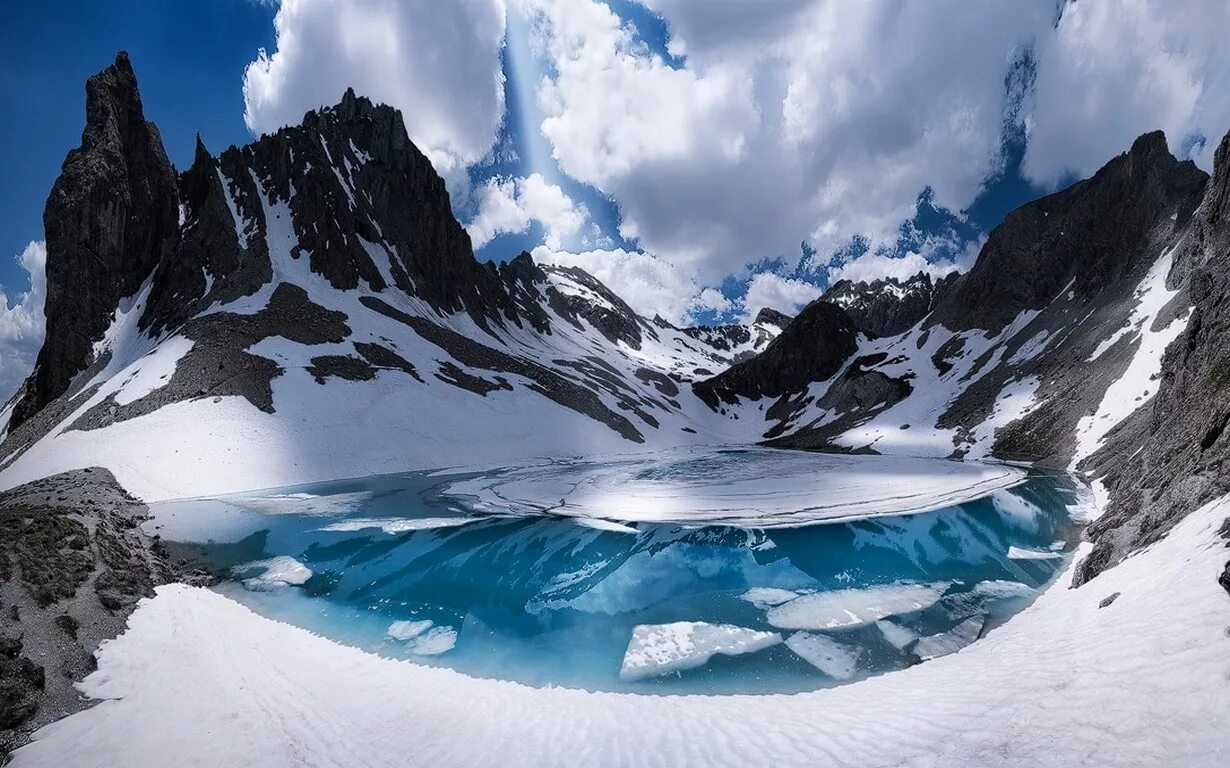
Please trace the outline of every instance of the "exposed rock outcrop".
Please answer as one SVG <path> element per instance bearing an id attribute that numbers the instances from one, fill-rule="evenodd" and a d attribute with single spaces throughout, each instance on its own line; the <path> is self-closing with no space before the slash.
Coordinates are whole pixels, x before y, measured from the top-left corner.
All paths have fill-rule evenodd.
<path id="1" fill-rule="evenodd" d="M 823 301 L 815 301 L 805 307 L 773 341 L 756 357 L 736 364 L 723 373 L 694 385 L 693 391 L 714 409 L 720 402 L 733 403 L 739 397 L 758 399 L 762 397 L 777 397 L 800 390 L 813 382 L 825 380 L 835 374 L 857 349 L 858 331 L 853 321 L 840 307 Z"/>
<path id="2" fill-rule="evenodd" d="M 1140 136 L 1128 152 L 1113 159 L 1089 179 L 1015 209 L 991 233 L 976 262 L 938 305 L 927 322 L 955 330 L 982 329 L 996 333 L 1026 310 L 1041 310 L 1064 290 L 1071 290 L 1079 300 L 1090 299 L 1152 262 L 1176 226 L 1182 226 L 1199 203 L 1207 176 L 1190 161 L 1177 161 L 1169 152 L 1164 135 L 1159 131 Z M 1169 220 L 1177 209 L 1177 223 Z"/>
<path id="3" fill-rule="evenodd" d="M 15 407 L 10 425 L 17 427 L 67 390 L 73 377 L 92 362 L 94 343 L 103 336 L 120 301 L 137 293 L 156 265 L 172 252 L 178 239 L 178 192 L 175 172 L 165 153 L 157 128 L 145 119 L 136 79 L 126 53 L 119 53 L 113 65 L 88 79 L 86 86 L 86 123 L 80 147 L 69 152 L 47 202 L 43 217 L 47 251 L 46 339 L 22 397 Z"/>
<path id="4" fill-rule="evenodd" d="M 821 298 L 842 307 L 864 333 L 874 336 L 889 336 L 901 333 L 918 323 L 945 297 L 958 280 L 960 274 L 954 271 L 935 281 L 927 272 L 921 272 L 902 282 L 892 277 L 868 282 L 856 282 L 841 280 L 831 286 Z"/>
<path id="5" fill-rule="evenodd" d="M 1105 447 L 1081 467 L 1104 480 L 1110 493 L 1110 506 L 1088 531 L 1096 546 L 1077 572 L 1076 581 L 1080 584 L 1142 547 L 1160 539 L 1185 515 L 1208 501 L 1230 492 L 1230 323 L 1230 133 L 1222 141 L 1216 153 L 1214 175 L 1186 236 L 1179 243 L 1172 280 L 1187 278 L 1192 311 L 1184 332 L 1166 351 L 1158 393 L 1113 432 Z"/>

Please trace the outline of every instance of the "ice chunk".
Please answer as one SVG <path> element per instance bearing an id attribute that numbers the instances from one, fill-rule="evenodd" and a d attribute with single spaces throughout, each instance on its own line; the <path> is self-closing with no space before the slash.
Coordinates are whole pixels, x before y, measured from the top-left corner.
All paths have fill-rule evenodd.
<path id="1" fill-rule="evenodd" d="M 408 643 L 407 650 L 414 654 L 422 656 L 432 656 L 442 654 L 450 650 L 455 646 L 458 634 L 455 628 L 447 626 L 438 626 L 430 629 L 414 638 Z"/>
<path id="2" fill-rule="evenodd" d="M 862 625 L 893 615 L 924 609 L 938 601 L 947 585 L 903 584 L 865 588 L 844 589 L 806 594 L 783 604 L 770 608 L 766 614 L 769 624 L 785 629 L 829 629 Z"/>
<path id="3" fill-rule="evenodd" d="M 1054 559 L 1063 557 L 1063 553 L 1054 551 L 1022 548 L 1010 545 L 1007 555 L 1009 559 Z"/>
<path id="4" fill-rule="evenodd" d="M 232 573 L 238 576 L 259 571 L 259 575 L 249 576 L 243 579 L 244 587 L 252 591 L 271 591 L 281 589 L 291 585 L 302 585 L 312 576 L 312 571 L 294 558 L 282 555 L 263 560 L 250 562 L 233 568 Z"/>
<path id="5" fill-rule="evenodd" d="M 972 593 L 978 596 L 991 599 L 1005 599 L 1029 597 L 1036 593 L 1035 589 L 1021 582 L 1002 580 L 988 580 L 980 582 L 973 588 Z"/>
<path id="6" fill-rule="evenodd" d="M 799 596 L 799 593 L 791 590 L 769 587 L 754 587 L 747 590 L 740 598 L 763 610 L 792 600 Z"/>
<path id="7" fill-rule="evenodd" d="M 395 640 L 404 641 L 418 637 L 433 626 L 432 620 L 420 620 L 416 621 L 402 620 L 392 622 L 386 632 L 387 636 Z"/>
<path id="8" fill-rule="evenodd" d="M 985 623 L 985 615 L 977 615 L 963 621 L 950 631 L 921 638 L 914 646 L 913 653 L 923 660 L 930 660 L 953 653 L 969 645 L 979 638 Z"/>
<path id="9" fill-rule="evenodd" d="M 888 620 L 880 620 L 875 623 L 887 641 L 893 646 L 899 650 L 903 650 L 919 637 L 917 632 Z"/>
<path id="10" fill-rule="evenodd" d="M 838 680 L 848 680 L 856 669 L 857 662 L 862 652 L 861 648 L 844 645 L 824 635 L 798 631 L 786 639 L 785 643 L 792 651 L 825 674 Z"/>
<path id="11" fill-rule="evenodd" d="M 782 639 L 780 634 L 724 624 L 711 624 L 703 622 L 678 622 L 658 625 L 636 625 L 622 663 L 620 678 L 626 681 L 640 680 L 702 666 L 716 654 L 735 655 L 754 652 L 781 643 Z"/>

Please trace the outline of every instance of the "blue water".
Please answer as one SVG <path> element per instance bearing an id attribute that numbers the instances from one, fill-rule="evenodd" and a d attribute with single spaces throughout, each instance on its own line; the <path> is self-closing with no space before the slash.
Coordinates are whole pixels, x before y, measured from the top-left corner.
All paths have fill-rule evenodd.
<path id="1" fill-rule="evenodd" d="M 1080 532 L 1069 514 L 1078 501 L 1078 486 L 1068 477 L 1036 474 L 1012 490 L 934 512 L 826 525 L 764 530 L 637 523 L 635 533 L 592 529 L 567 518 L 468 518 L 468 509 L 439 491 L 455 478 L 414 473 L 283 489 L 261 494 L 155 504 L 153 529 L 224 571 L 278 555 L 289 555 L 312 571 L 307 581 L 269 590 L 242 581 L 263 569 L 239 569 L 217 589 L 262 614 L 383 655 L 448 666 L 473 675 L 592 689 L 649 692 L 757 693 L 805 690 L 839 684 L 782 645 L 736 656 L 717 656 L 695 668 L 633 683 L 619 679 L 620 666 L 635 625 L 698 621 L 790 634 L 769 624 L 765 610 L 740 597 L 752 586 L 809 592 L 898 584 L 943 584 L 944 597 L 926 609 L 891 618 L 922 635 L 944 632 L 972 613 L 987 614 L 989 631 L 1028 604 L 1032 597 L 978 598 L 971 592 L 979 582 L 1002 579 L 1041 589 L 1063 568 Z M 826 633 L 835 640 L 862 650 L 854 680 L 919 663 L 916 657 L 891 645 L 874 624 Z M 438 634 L 456 633 L 455 645 L 436 655 L 421 655 L 428 647 L 387 635 L 393 621 L 428 621 Z M 421 519 L 465 518 L 464 525 L 401 531 Z M 1008 558 L 1009 547 L 1058 553 L 1046 559 Z"/>

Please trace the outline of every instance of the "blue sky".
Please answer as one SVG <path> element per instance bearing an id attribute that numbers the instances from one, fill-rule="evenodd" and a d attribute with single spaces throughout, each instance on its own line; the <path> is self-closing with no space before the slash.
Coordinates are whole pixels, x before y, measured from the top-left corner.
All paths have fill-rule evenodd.
<path id="1" fill-rule="evenodd" d="M 1054 2 L 833 4 L 815 0 L 698 2 L 694 0 L 337 0 L 331 4 L 303 2 L 113 0 L 109 2 L 7 3 L 0 11 L 0 95 L 14 116 L 0 126 L 0 285 L 14 307 L 31 284 L 16 259 L 41 237 L 41 208 L 66 152 L 80 141 L 84 80 L 125 48 L 133 57 L 148 117 L 156 122 L 176 166 L 188 164 L 197 130 L 214 153 L 338 99 L 346 85 L 403 109 L 409 131 L 448 181 L 455 210 L 477 241 L 479 259 L 507 259 L 522 251 L 591 270 L 645 314 L 659 312 L 681 322 L 737 320 L 767 303 L 792 312 L 837 277 L 872 277 L 969 263 L 987 232 L 1015 206 L 1091 173 L 1143 131 L 1164 128 L 1174 151 L 1210 168 L 1213 147 L 1230 122 L 1230 58 L 1199 0 L 1145 0 L 1128 8 Z M 13 334 L 0 326 L 0 357 L 13 354 Z M 34 343 L 25 333 L 19 357 Z"/>

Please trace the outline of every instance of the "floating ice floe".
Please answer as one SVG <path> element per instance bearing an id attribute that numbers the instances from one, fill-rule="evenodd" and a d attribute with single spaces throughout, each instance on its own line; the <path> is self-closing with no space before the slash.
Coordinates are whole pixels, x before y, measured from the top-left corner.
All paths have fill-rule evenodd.
<path id="1" fill-rule="evenodd" d="M 271 591 L 284 588 L 290 585 L 301 585 L 311 578 L 313 571 L 292 557 L 283 555 L 239 565 L 231 570 L 236 576 L 259 571 L 261 575 L 245 577 L 242 582 L 245 588 L 252 591 Z"/>
<path id="2" fill-rule="evenodd" d="M 754 587 L 749 589 L 739 598 L 751 603 L 756 607 L 762 610 L 790 601 L 798 597 L 800 593 L 790 590 L 771 587 Z"/>
<path id="3" fill-rule="evenodd" d="M 914 645 L 913 653 L 924 661 L 933 659 L 956 652 L 976 641 L 980 635 L 985 624 L 986 619 L 985 615 L 977 615 L 963 621 L 951 630 L 939 634 L 923 637 Z"/>
<path id="4" fill-rule="evenodd" d="M 1014 546 L 1010 546 L 1007 553 L 1008 559 L 1034 560 L 1041 559 L 1055 559 L 1063 557 L 1063 553 L 1058 551 L 1029 549 Z"/>
<path id="5" fill-rule="evenodd" d="M 848 680 L 857 668 L 857 662 L 862 652 L 861 648 L 844 645 L 824 635 L 802 632 L 796 632 L 784 640 L 789 649 L 825 674 L 837 680 Z"/>
<path id="6" fill-rule="evenodd" d="M 769 609 L 766 614 L 769 624 L 784 629 L 832 629 L 867 624 L 892 615 L 907 613 L 927 608 L 937 603 L 948 584 L 903 584 L 873 587 L 835 590 L 806 594 Z"/>
<path id="7" fill-rule="evenodd" d="M 918 638 L 919 634 L 913 630 L 895 623 L 888 620 L 880 620 L 875 622 L 876 626 L 880 630 L 887 642 L 899 650 L 903 650 Z"/>
<path id="8" fill-rule="evenodd" d="M 395 640 L 402 641 L 406 641 L 412 639 L 421 635 L 433 626 L 432 620 L 400 620 L 392 622 L 386 632 L 387 636 Z"/>
<path id="9" fill-rule="evenodd" d="M 434 622 L 430 620 L 400 620 L 392 622 L 386 632 L 387 637 L 406 643 L 405 649 L 412 654 L 423 656 L 431 656 L 443 654 L 455 646 L 458 634 L 452 626 L 433 626 Z"/>
<path id="10" fill-rule="evenodd" d="M 1030 597 L 1036 594 L 1037 590 L 1029 585 L 1020 582 L 1004 580 L 986 580 L 975 585 L 971 592 L 977 596 L 992 599 L 1008 599 Z"/>
<path id="11" fill-rule="evenodd" d="M 758 651 L 783 642 L 780 634 L 724 624 L 711 624 L 703 622 L 678 622 L 658 625 L 637 625 L 634 629 L 620 669 L 620 679 L 627 681 L 640 680 L 703 666 L 716 654 L 733 656 Z"/>

